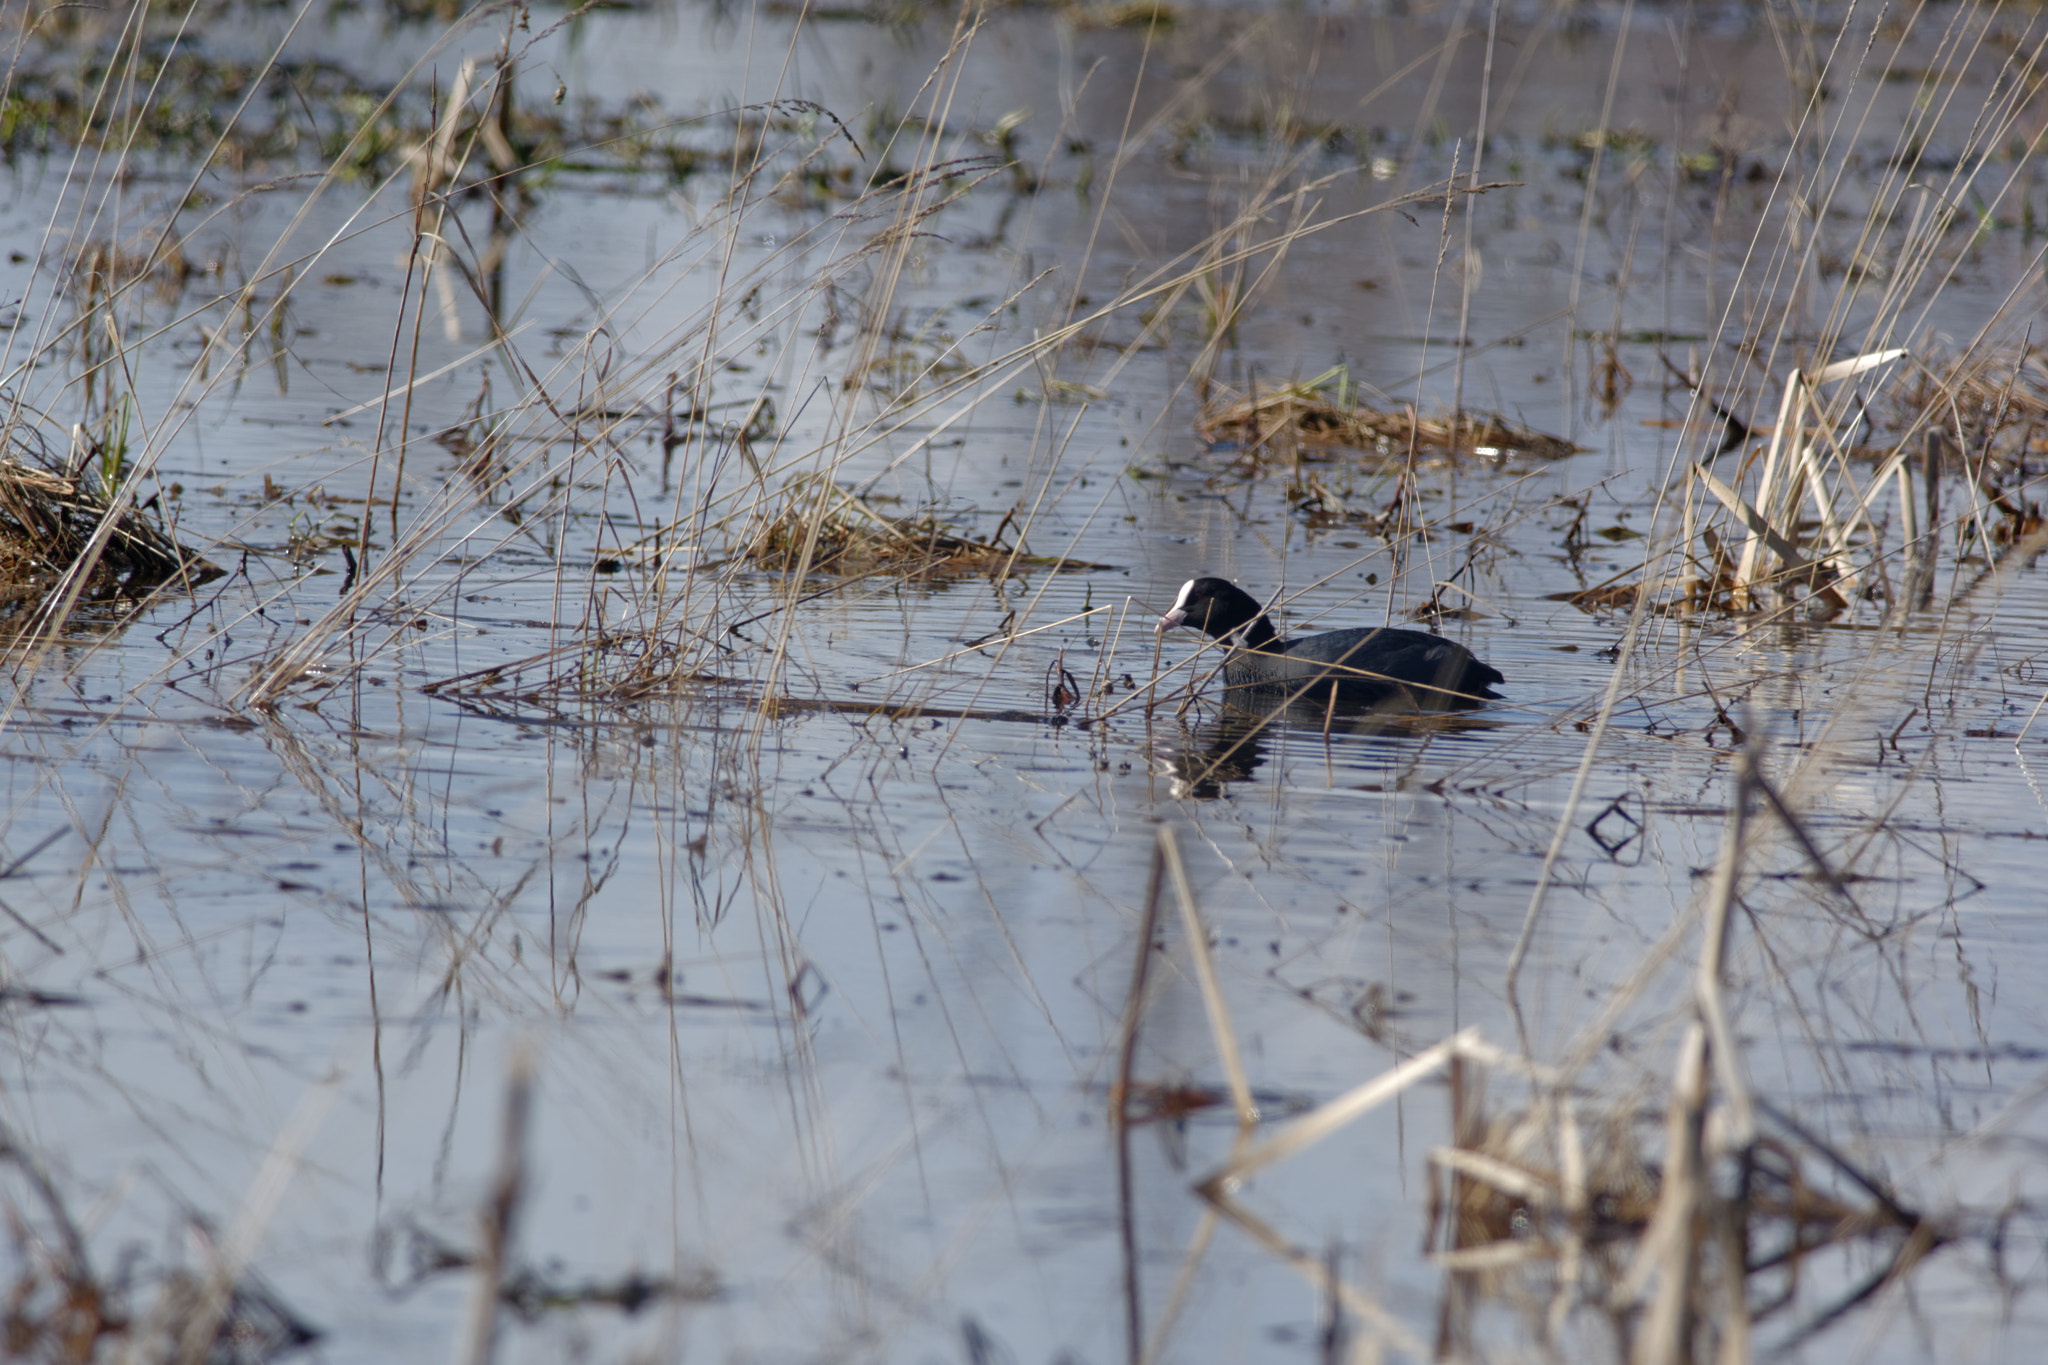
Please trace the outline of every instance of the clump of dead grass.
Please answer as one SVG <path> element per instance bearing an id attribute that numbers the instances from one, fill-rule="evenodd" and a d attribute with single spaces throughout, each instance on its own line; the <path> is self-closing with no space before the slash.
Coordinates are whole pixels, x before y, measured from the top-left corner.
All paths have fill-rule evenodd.
<path id="1" fill-rule="evenodd" d="M 978 541 L 929 511 L 901 518 L 886 515 L 852 492 L 825 483 L 797 484 L 779 507 L 764 513 L 744 535 L 742 556 L 758 567 L 782 572 L 803 569 L 819 573 L 857 573 L 887 568 L 913 577 L 984 571 L 1012 552 L 995 537 Z"/>
<path id="2" fill-rule="evenodd" d="M 1702 394 L 1720 428 L 1716 445 L 1694 465 L 1677 571 L 1632 570 L 1578 591 L 1553 595 L 1590 611 L 1627 610 L 1642 593 L 1647 609 L 1664 614 L 1744 614 L 1792 609 L 1817 620 L 1852 614 L 1860 601 L 1879 603 L 1888 615 L 1930 607 L 1938 562 L 1989 569 L 2020 547 L 2036 544 L 2044 523 L 2030 460 L 2048 448 L 2048 365 L 2037 348 L 2025 343 L 1997 350 L 1923 357 L 1898 348 L 1787 372 L 1773 425 L 1745 423 L 1733 404 Z M 1983 576 L 1976 572 L 1949 576 L 1958 593 L 1967 594 Z"/>
<path id="3" fill-rule="evenodd" d="M 131 596 L 177 582 L 189 587 L 221 576 L 224 571 L 174 539 L 156 519 L 150 506 L 133 507 L 99 485 L 93 474 L 58 473 L 15 458 L 0 459 L 0 589 L 16 597 L 39 595 L 84 564 L 86 598 Z"/>
<path id="4" fill-rule="evenodd" d="M 881 512 L 869 499 L 822 479 L 796 480 L 778 506 L 761 514 L 742 532 L 740 557 L 758 568 L 780 572 L 803 571 L 818 574 L 853 575 L 885 571 L 907 578 L 937 578 L 1010 573 L 1020 568 L 1081 569 L 1103 566 L 1027 553 L 1018 536 L 1007 543 L 1015 513 L 1006 513 L 990 536 L 978 539 L 954 520 L 930 509 L 899 517 Z"/>
<path id="5" fill-rule="evenodd" d="M 1862 449 L 1871 458 L 1883 458 L 1901 440 L 1929 426 L 1951 428 L 1977 459 L 1999 472 L 2017 471 L 2028 458 L 2048 453 L 2048 349 L 2025 341 L 1975 354 L 1930 350 L 1922 355 L 1920 365 L 1875 396 L 1877 431 L 1892 438 L 1873 442 Z"/>
<path id="6" fill-rule="evenodd" d="M 1415 458 L 1446 463 L 1461 458 L 1557 460 L 1576 452 L 1575 445 L 1492 414 L 1464 411 L 1437 417 L 1423 417 L 1410 405 L 1385 410 L 1366 404 L 1340 368 L 1314 378 L 1241 393 L 1214 388 L 1198 419 L 1198 433 L 1211 444 L 1230 442 L 1241 446 L 1246 462 L 1256 465 L 1278 460 L 1333 456 L 1333 451 L 1350 450 L 1386 462 L 1405 462 Z"/>

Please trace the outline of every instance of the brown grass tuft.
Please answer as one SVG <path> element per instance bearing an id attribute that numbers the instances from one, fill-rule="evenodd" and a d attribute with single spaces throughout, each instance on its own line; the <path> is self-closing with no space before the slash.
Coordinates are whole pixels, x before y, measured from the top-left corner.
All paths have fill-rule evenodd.
<path id="1" fill-rule="evenodd" d="M 1290 383 L 1241 395 L 1218 389 L 1205 404 L 1197 428 L 1207 442 L 1236 442 L 1244 447 L 1247 460 L 1256 463 L 1349 448 L 1388 462 L 1406 461 L 1412 455 L 1443 462 L 1465 457 L 1557 460 L 1578 450 L 1571 442 L 1517 425 L 1498 415 L 1468 412 L 1427 419 L 1405 405 L 1396 410 L 1377 409 L 1359 401 L 1341 371 L 1332 371 L 1313 380 Z"/>
<path id="2" fill-rule="evenodd" d="M 87 477 L 60 474 L 12 459 L 0 459 L 0 590 L 17 599 L 42 594 L 91 552 L 104 521 L 113 522 L 86 580 L 86 597 L 119 597 L 147 591 L 181 578 L 189 586 L 221 576 L 225 571 L 175 541 L 144 508 L 120 507 Z"/>

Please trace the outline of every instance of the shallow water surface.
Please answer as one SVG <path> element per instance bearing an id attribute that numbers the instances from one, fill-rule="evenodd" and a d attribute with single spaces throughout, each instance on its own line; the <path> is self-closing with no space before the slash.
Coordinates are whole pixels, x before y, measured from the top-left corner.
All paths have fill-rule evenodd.
<path id="1" fill-rule="evenodd" d="M 496 1351 L 503 1358 L 1116 1360 L 1139 1332 L 1156 1358 L 1623 1357 L 1653 1318 L 1624 1189 L 1568 1224 L 1533 1195 L 1447 1222 L 1431 1151 L 1576 1115 L 1588 1151 L 1638 1153 L 1652 1203 L 1732 804 L 1752 791 L 1719 993 L 1739 1056 L 1713 1057 L 1708 1148 L 1745 1114 L 1816 1196 L 1924 1214 L 1922 1231 L 1759 1212 L 1748 1293 L 1755 1349 L 1829 1360 L 2013 1359 L 2039 1350 L 2044 953 L 2038 567 L 1981 536 L 2032 476 L 1949 471 L 1935 605 L 1896 613 L 1905 510 L 1883 489 L 1863 592 L 1835 614 L 1671 606 L 1659 576 L 1715 571 L 1691 461 L 1753 488 L 1758 460 L 1712 453 L 1685 371 L 1767 440 L 1791 366 L 1906 345 L 1842 424 L 1844 444 L 1904 441 L 1903 394 L 1969 346 L 2012 355 L 2038 305 L 2040 188 L 1971 123 L 2007 89 L 1999 55 L 2040 39 L 2037 16 L 1871 34 L 1840 15 L 1788 46 L 1767 10 L 1596 6 L 1571 27 L 1507 14 L 1493 50 L 1465 11 L 1189 9 L 1150 33 L 1092 9 L 867 19 L 686 5 L 533 18 L 518 97 L 657 111 L 692 170 L 622 134 L 513 177 L 521 202 L 495 219 L 473 166 L 438 233 L 462 263 L 422 273 L 408 179 L 283 182 L 288 163 L 210 168 L 178 220 L 194 276 L 93 303 L 56 246 L 14 262 L 10 392 L 54 415 L 105 400 L 103 331 L 121 335 L 133 486 L 228 575 L 189 594 L 86 606 L 46 652 L 21 646 L 5 730 L 3 879 L 14 1276 L 44 1294 L 31 1241 L 78 1219 L 97 1272 L 174 1326 L 173 1267 L 275 1297 L 336 1361 L 442 1358 L 468 1344 L 493 1191 L 514 1172 Z M 1422 621 L 1503 671 L 1505 700 L 1459 716 L 1246 715 L 1190 682 L 1193 633 L 1153 634 L 1182 581 L 1212 571 L 1284 602 L 1288 630 Z M 1346 392 L 1430 416 L 1456 399 L 1577 447 L 1565 456 L 1326 448 L 1213 425 L 1216 406 L 1341 368 Z M 3 214 L 16 239 L 129 240 L 161 229 L 193 173 L 173 158 L 67 169 L 55 157 L 15 168 Z M 1440 1070 L 1230 1191 L 1273 1235 L 1224 1220 L 1193 1186 L 1254 1142 L 1461 1030 L 1566 1075 L 1531 1088 L 1508 1063 Z M 395 81 L 431 36 L 357 15 L 291 41 Z M 1871 261 L 1934 209 L 1900 185 L 1903 144 L 1975 214 L 1932 233 L 1933 275 Z M 504 35 L 476 28 L 427 63 L 443 88 Z M 1471 174 L 1488 69 L 1484 195 L 1419 193 Z M 944 534 L 974 544 L 934 566 L 893 557 Z M 832 561 L 826 527 L 862 527 L 882 545 Z M 1507 1146 L 1549 1189 L 1572 1155 Z M 1234 1069 L 1260 1111 L 1247 1139 L 1230 1115 Z"/>

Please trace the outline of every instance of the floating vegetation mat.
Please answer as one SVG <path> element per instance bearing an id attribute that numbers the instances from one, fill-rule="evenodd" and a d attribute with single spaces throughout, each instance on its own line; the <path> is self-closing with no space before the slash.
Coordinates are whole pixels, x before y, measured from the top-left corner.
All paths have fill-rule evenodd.
<path id="1" fill-rule="evenodd" d="M 571 640 L 540 653 L 426 683 L 422 692 L 444 696 L 486 714 L 509 718 L 539 708 L 564 718 L 579 704 L 591 702 L 625 705 L 732 681 L 694 666 L 693 632 L 679 626 L 614 631 L 586 638 L 578 631 Z"/>
<path id="2" fill-rule="evenodd" d="M 794 487 L 778 509 L 761 517 L 745 534 L 743 557 L 758 567 L 784 572 L 801 569 L 812 573 L 863 574 L 885 571 L 913 577 L 942 577 L 1009 573 L 1032 568 L 1060 571 L 1103 569 L 1106 565 L 1028 553 L 1020 541 L 1009 545 L 1003 541 L 1015 518 L 1007 513 L 990 536 L 979 540 L 931 511 L 905 517 L 887 516 L 858 495 L 828 483 L 812 482 Z"/>
<path id="3" fill-rule="evenodd" d="M 1203 407 L 1197 430 L 1211 444 L 1230 442 L 1240 445 L 1253 462 L 1349 448 L 1384 460 L 1430 459 L 1446 461 L 1459 458 L 1558 460 L 1578 450 L 1568 441 L 1520 426 L 1496 415 L 1467 411 L 1436 418 L 1420 417 L 1411 406 L 1389 411 L 1364 404 L 1341 367 L 1309 380 L 1241 394 L 1217 388 Z"/>

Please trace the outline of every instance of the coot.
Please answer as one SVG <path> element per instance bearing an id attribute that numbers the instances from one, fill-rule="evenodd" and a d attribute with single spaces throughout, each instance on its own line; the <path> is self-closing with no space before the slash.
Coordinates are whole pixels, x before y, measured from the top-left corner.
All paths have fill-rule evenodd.
<path id="1" fill-rule="evenodd" d="M 1333 686 L 1338 704 L 1382 707 L 1390 703 L 1431 711 L 1470 708 L 1500 696 L 1489 687 L 1504 676 L 1455 642 L 1418 631 L 1388 627 L 1338 630 L 1290 640 L 1281 639 L 1255 599 L 1225 579 L 1204 576 L 1185 583 L 1172 609 L 1156 625 L 1160 632 L 1185 624 L 1229 645 L 1222 667 L 1226 689 L 1264 694 L 1262 698 L 1328 702 Z"/>

